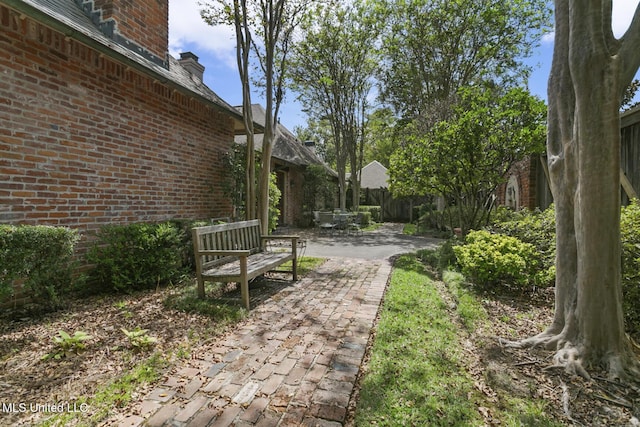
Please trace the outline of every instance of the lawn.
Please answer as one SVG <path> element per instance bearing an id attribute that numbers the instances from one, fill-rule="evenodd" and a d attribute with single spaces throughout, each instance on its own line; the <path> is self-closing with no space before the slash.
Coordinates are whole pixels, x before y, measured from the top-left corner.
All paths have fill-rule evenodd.
<path id="1" fill-rule="evenodd" d="M 359 393 L 355 410 L 350 417 L 350 425 L 362 426 L 532 426 L 599 425 L 616 426 L 639 425 L 632 412 L 632 403 L 639 397 L 632 387 L 624 387 L 596 375 L 591 383 L 557 369 L 549 369 L 551 352 L 541 349 L 516 349 L 502 346 L 503 339 L 515 340 L 539 333 L 550 323 L 553 313 L 553 289 L 541 289 L 513 294 L 478 290 L 468 284 L 459 273 L 445 271 L 441 280 L 414 255 L 404 255 L 396 261 L 375 329 L 375 337 L 366 357 L 359 383 Z"/>

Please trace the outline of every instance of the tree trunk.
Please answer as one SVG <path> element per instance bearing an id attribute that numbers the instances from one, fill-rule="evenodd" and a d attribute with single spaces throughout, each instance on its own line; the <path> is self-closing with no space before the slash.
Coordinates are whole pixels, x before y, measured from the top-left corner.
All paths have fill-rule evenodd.
<path id="1" fill-rule="evenodd" d="M 620 378 L 638 374 L 637 363 L 624 332 L 621 284 L 620 201 L 620 152 L 619 107 L 627 73 L 623 73 L 622 56 L 617 54 L 618 43 L 611 33 L 611 1 L 592 0 L 585 2 L 556 0 L 555 4 L 556 28 L 554 54 L 548 90 L 549 100 L 547 152 L 552 191 L 556 208 L 556 230 L 557 234 L 555 314 L 552 324 L 540 335 L 521 341 L 515 345 L 541 345 L 556 349 L 555 363 L 588 377 L 585 367 L 599 366 L 607 369 L 611 377 Z"/>
<path id="2" fill-rule="evenodd" d="M 240 2 L 236 0 L 233 4 L 234 8 L 234 20 L 237 46 L 236 49 L 236 56 L 238 68 L 242 86 L 243 104 L 243 120 L 247 138 L 245 165 L 245 188 L 246 192 L 245 207 L 245 220 L 256 219 L 256 191 L 255 168 L 254 124 L 251 106 L 251 98 L 249 68 L 249 57 L 251 46 L 251 34 L 248 24 L 248 12 L 246 0 Z"/>

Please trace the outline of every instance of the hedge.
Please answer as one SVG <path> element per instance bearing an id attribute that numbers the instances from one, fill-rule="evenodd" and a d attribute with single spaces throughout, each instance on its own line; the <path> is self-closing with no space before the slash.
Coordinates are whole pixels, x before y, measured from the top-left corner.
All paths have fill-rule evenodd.
<path id="1" fill-rule="evenodd" d="M 22 282 L 24 295 L 30 298 L 32 303 L 47 309 L 53 309 L 59 306 L 63 295 L 72 288 L 72 279 L 75 266 L 73 260 L 74 248 L 79 238 L 78 231 L 62 227 L 42 226 L 26 226 L 0 225 L 0 300 L 6 301 L 10 298 L 17 298 L 16 290 L 18 283 Z"/>

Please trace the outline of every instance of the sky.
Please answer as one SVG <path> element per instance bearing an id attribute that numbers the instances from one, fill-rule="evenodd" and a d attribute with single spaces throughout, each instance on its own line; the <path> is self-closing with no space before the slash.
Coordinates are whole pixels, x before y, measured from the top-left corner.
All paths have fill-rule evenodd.
<path id="1" fill-rule="evenodd" d="M 241 86 L 238 74 L 235 52 L 235 37 L 232 28 L 222 26 L 212 27 L 205 23 L 200 16 L 199 0 L 169 0 L 169 49 L 172 56 L 179 59 L 179 53 L 189 51 L 199 57 L 199 62 L 205 66 L 204 83 L 224 100 L 233 106 L 242 105 Z M 541 45 L 526 62 L 535 67 L 528 83 L 530 92 L 546 101 L 546 89 L 553 50 L 553 33 L 544 36 Z M 629 25 L 639 0 L 613 0 L 613 19 L 612 28 L 617 37 L 621 36 Z M 288 92 L 281 108 L 280 121 L 288 129 L 293 131 L 296 126 L 306 126 L 306 115 L 301 111 L 301 107 L 295 100 L 295 94 Z M 258 94 L 252 94 L 252 102 L 265 104 Z"/>

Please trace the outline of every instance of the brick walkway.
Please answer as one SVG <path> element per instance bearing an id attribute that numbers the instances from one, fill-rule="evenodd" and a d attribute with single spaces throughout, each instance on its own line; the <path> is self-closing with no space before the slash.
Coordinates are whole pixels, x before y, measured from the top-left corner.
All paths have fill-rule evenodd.
<path id="1" fill-rule="evenodd" d="M 299 426 L 340 426 L 344 422 L 350 398 L 370 333 L 391 269 L 389 261 L 333 258 L 294 285 L 285 288 L 253 309 L 248 319 L 232 332 L 211 344 L 200 354 L 175 370 L 165 383 L 149 393 L 128 417 L 115 423 L 120 426 Z"/>

